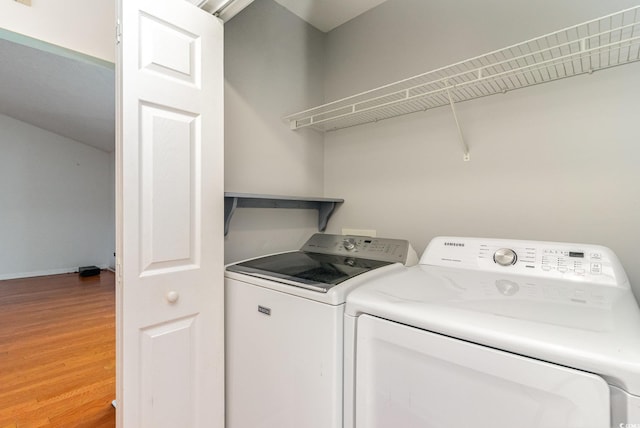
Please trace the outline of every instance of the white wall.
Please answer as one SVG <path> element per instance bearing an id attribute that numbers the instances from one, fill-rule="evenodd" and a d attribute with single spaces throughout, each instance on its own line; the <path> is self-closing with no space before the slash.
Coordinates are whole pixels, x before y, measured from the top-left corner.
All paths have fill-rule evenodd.
<path id="1" fill-rule="evenodd" d="M 109 153 L 109 176 L 108 180 L 109 184 L 109 192 L 108 196 L 109 200 L 109 205 L 108 209 L 109 213 L 107 235 L 106 247 L 108 252 L 108 266 L 115 271 L 116 265 L 115 251 L 116 247 L 116 174 L 116 162 L 115 151 Z"/>
<path id="2" fill-rule="evenodd" d="M 305 196 L 323 196 L 323 136 L 313 131 L 292 132 L 281 118 L 287 114 L 323 102 L 324 34 L 314 28 L 271 0 L 257 0 L 225 25 L 225 191 L 234 192 Z M 231 227 L 225 243 L 225 258 L 227 262 L 278 251 L 296 249 L 313 233 L 317 231 L 317 212 L 305 210 L 263 209 L 238 209 L 231 221 Z"/>
<path id="3" fill-rule="evenodd" d="M 0 3 L 0 28 L 21 34 L 110 62 L 115 62 L 115 0 L 33 0 L 31 8 L 17 2 L 7 0 Z"/>
<path id="4" fill-rule="evenodd" d="M 330 220 L 328 232 L 340 232 L 342 227 L 376 229 L 379 236 L 407 238 L 421 251 L 434 235 L 452 235 L 513 238 L 604 244 L 614 250 L 621 259 L 640 297 L 640 267 L 636 259 L 636 244 L 640 239 L 640 168 L 640 127 L 636 124 L 640 103 L 640 63 L 459 104 L 457 112 L 470 147 L 471 162 L 463 162 L 450 110 L 444 108 L 325 134 L 325 196 L 345 197 L 346 203 Z M 392 0 L 328 34 L 325 90 L 328 101 L 476 55 L 633 5 L 632 1 L 571 0 L 526 2 L 521 0 L 478 2 L 467 0 L 455 1 Z"/>
<path id="5" fill-rule="evenodd" d="M 85 265 L 108 265 L 113 251 L 112 243 L 114 237 L 111 189 L 110 154 L 5 116 L 0 114 L 0 196 L 0 279 L 71 271 Z"/>

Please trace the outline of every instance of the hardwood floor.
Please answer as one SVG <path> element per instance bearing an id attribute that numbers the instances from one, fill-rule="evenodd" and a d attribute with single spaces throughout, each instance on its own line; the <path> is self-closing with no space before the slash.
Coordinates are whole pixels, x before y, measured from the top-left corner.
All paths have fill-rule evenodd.
<path id="1" fill-rule="evenodd" d="M 113 272 L 102 271 L 100 276 L 80 278 L 78 274 L 67 274 L 42 277 L 0 281 L 0 428 L 55 427 L 85 427 L 98 428 L 115 426 L 115 409 L 110 405 L 115 396 L 115 281 Z"/>

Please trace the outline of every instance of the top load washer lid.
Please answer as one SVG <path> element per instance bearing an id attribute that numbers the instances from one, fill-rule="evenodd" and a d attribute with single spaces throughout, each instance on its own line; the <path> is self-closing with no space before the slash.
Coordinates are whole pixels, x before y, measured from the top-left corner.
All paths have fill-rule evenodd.
<path id="1" fill-rule="evenodd" d="M 331 288 L 340 283 L 370 270 L 391 264 L 391 262 L 378 261 L 333 255 L 297 251 L 258 258 L 226 267 L 228 271 L 244 273 L 250 275 L 274 280 L 280 282 L 322 292 L 326 292 Z"/>
<path id="2" fill-rule="evenodd" d="M 417 256 L 408 241 L 394 239 L 324 234 L 314 234 L 304 245 L 300 251 L 282 253 L 258 258 L 227 266 L 227 271 L 237 272 L 311 290 L 325 293 L 334 286 L 368 271 L 395 263 L 409 265 L 417 263 Z"/>

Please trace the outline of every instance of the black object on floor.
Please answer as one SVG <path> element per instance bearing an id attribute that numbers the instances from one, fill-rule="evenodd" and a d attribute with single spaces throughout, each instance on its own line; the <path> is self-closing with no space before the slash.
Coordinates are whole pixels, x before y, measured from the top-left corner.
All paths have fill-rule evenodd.
<path id="1" fill-rule="evenodd" d="M 80 276 L 83 277 L 93 276 L 98 275 L 100 274 L 100 270 L 101 269 L 96 266 L 86 266 L 82 267 L 79 267 L 78 271 Z"/>

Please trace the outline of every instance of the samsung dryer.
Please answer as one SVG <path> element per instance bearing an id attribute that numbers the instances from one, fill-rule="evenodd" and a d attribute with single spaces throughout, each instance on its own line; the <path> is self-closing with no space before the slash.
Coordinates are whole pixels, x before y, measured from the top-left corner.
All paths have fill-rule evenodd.
<path id="1" fill-rule="evenodd" d="M 625 273 L 615 254 L 605 247 L 579 244 L 451 237 L 442 237 L 432 240 L 417 266 L 378 277 L 348 295 L 345 316 L 345 428 L 417 427 L 546 428 L 619 428 L 640 427 L 640 312 Z"/>
<path id="2" fill-rule="evenodd" d="M 225 274 L 226 428 L 338 428 L 342 426 L 343 358 L 343 321 L 345 298 L 348 292 L 384 272 L 389 272 L 417 263 L 417 257 L 409 242 L 404 240 L 321 234 L 314 234 L 300 250 L 262 257 L 227 266 Z"/>

